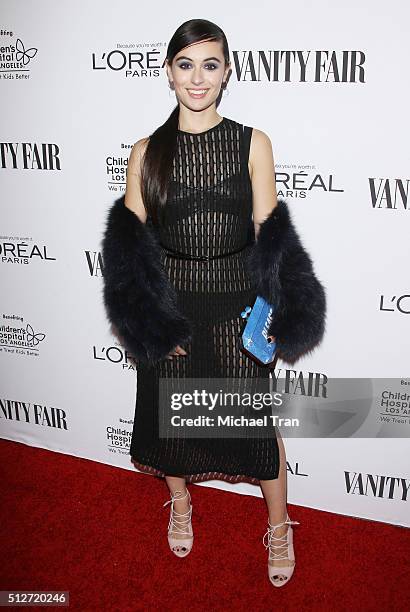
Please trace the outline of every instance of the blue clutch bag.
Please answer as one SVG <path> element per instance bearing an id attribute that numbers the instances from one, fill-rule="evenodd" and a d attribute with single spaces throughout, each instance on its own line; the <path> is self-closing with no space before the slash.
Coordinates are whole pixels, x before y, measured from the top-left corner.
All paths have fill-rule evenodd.
<path id="1" fill-rule="evenodd" d="M 273 317 L 274 307 L 263 298 L 258 296 L 253 307 L 247 306 L 241 314 L 242 318 L 247 319 L 241 338 L 244 351 L 263 365 L 267 365 L 274 360 L 276 347 L 276 343 L 268 340 L 268 331 Z"/>

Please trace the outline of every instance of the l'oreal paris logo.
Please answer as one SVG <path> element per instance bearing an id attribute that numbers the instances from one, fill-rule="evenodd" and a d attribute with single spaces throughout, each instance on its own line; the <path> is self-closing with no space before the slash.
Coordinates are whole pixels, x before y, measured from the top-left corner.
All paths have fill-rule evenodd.
<path id="1" fill-rule="evenodd" d="M 394 295 L 389 297 L 382 294 L 380 297 L 379 311 L 394 312 L 398 311 L 403 314 L 410 314 L 410 294 L 404 294 L 400 296 Z"/>

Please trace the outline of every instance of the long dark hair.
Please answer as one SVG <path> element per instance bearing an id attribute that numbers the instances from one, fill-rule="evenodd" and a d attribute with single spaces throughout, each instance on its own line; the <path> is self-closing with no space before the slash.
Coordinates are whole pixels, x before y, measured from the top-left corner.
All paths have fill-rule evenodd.
<path id="1" fill-rule="evenodd" d="M 178 103 L 165 122 L 150 135 L 148 144 L 144 155 L 141 172 L 141 191 L 143 200 L 147 213 L 155 223 L 159 220 L 162 209 L 166 202 L 169 183 L 171 176 L 176 146 L 179 121 L 179 105 Z M 173 35 L 168 45 L 166 56 L 167 61 L 171 65 L 174 58 L 181 50 L 189 45 L 202 41 L 218 41 L 222 43 L 225 65 L 230 64 L 228 43 L 225 35 L 221 28 L 208 20 L 200 19 L 192 19 L 181 24 Z"/>

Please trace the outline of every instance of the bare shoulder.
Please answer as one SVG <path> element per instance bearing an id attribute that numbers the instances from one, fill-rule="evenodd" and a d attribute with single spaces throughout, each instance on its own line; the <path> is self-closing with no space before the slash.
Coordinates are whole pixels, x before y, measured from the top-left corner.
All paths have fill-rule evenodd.
<path id="1" fill-rule="evenodd" d="M 271 140 L 267 134 L 261 130 L 254 128 L 253 131 L 249 159 L 251 166 L 249 170 L 252 184 L 253 214 L 253 218 L 255 226 L 255 234 L 258 235 L 260 225 L 271 213 L 277 204 L 277 193 L 276 188 L 275 165 Z"/>
<path id="2" fill-rule="evenodd" d="M 269 136 L 263 131 L 257 128 L 253 128 L 252 131 L 252 139 L 258 146 L 258 144 L 262 146 L 271 146 L 271 141 Z"/>
<path id="3" fill-rule="evenodd" d="M 142 159 L 147 147 L 149 141 L 149 137 L 145 137 L 140 139 L 134 143 L 133 147 L 132 147 L 128 162 L 128 171 L 134 174 L 140 174 L 141 165 Z"/>
<path id="4" fill-rule="evenodd" d="M 253 127 L 249 156 L 249 167 L 251 178 L 255 167 L 261 164 L 266 164 L 267 161 L 272 163 L 274 162 L 272 145 L 270 137 L 263 131 Z"/>
<path id="5" fill-rule="evenodd" d="M 147 212 L 143 200 L 141 186 L 141 171 L 143 158 L 149 139 L 148 137 L 141 139 L 134 143 L 128 161 L 126 179 L 125 206 L 135 213 L 144 224 L 147 218 Z"/>

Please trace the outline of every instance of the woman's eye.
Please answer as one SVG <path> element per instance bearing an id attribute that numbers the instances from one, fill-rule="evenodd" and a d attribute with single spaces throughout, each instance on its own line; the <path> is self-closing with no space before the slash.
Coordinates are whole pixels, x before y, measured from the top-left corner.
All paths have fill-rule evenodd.
<path id="1" fill-rule="evenodd" d="M 191 66 L 191 64 L 187 62 L 185 62 L 179 65 L 179 67 L 183 69 L 185 69 L 186 66 Z M 217 65 L 213 64 L 207 64 L 204 66 L 212 68 L 210 69 L 213 70 L 217 68 Z"/>

